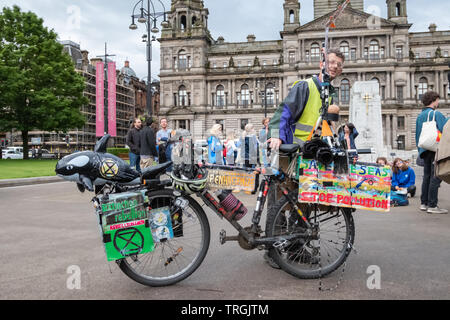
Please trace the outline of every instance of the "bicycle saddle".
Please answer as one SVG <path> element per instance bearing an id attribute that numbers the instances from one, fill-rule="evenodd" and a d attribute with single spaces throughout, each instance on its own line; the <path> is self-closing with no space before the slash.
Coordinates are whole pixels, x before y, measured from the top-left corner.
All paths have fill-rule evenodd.
<path id="1" fill-rule="evenodd" d="M 280 152 L 283 153 L 290 154 L 294 153 L 298 151 L 300 147 L 300 145 L 296 144 L 282 144 L 279 149 Z"/>
<path id="2" fill-rule="evenodd" d="M 154 179 L 159 175 L 165 172 L 167 168 L 171 165 L 172 165 L 172 161 L 169 161 L 167 162 L 143 169 L 141 175 L 142 179 Z"/>

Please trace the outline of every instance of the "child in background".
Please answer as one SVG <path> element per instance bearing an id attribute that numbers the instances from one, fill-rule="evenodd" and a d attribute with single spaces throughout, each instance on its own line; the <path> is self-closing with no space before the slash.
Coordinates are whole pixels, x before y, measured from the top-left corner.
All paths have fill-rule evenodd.
<path id="1" fill-rule="evenodd" d="M 395 158 L 392 169 L 393 171 L 392 182 L 391 186 L 392 190 L 401 193 L 407 193 L 410 197 L 414 197 L 416 191 L 415 180 L 415 175 L 414 171 L 406 162 L 399 158 Z"/>

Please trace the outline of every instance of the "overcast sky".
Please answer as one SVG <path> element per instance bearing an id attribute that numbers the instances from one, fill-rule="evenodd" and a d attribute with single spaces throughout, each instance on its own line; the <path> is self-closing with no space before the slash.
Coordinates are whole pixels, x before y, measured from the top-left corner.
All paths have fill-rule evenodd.
<path id="1" fill-rule="evenodd" d="M 89 58 L 104 54 L 104 46 L 107 42 L 109 53 L 117 55 L 111 59 L 116 61 L 118 69 L 122 67 L 126 59 L 130 60 L 130 65 L 141 79 L 147 75 L 147 65 L 145 53 L 145 45 L 140 38 L 145 31 L 141 24 L 137 30 L 132 31 L 128 28 L 131 22 L 132 8 L 138 1 L 123 0 L 1 0 L 2 7 L 16 4 L 24 11 L 32 11 L 44 20 L 44 25 L 55 30 L 61 40 L 71 40 L 80 44 L 82 49 L 89 51 Z M 248 34 L 254 34 L 257 40 L 276 40 L 280 39 L 279 31 L 283 28 L 283 0 L 204 0 L 205 5 L 209 10 L 208 26 L 213 37 L 223 36 L 226 42 L 245 42 Z M 413 24 L 410 31 L 415 32 L 428 31 L 428 27 L 431 22 L 436 23 L 438 30 L 450 30 L 448 15 L 450 11 L 450 0 L 407 0 L 408 21 Z M 364 0 L 365 11 L 386 18 L 387 12 L 385 0 Z M 313 18 L 313 0 L 301 0 L 300 23 L 304 24 L 310 22 Z M 153 42 L 153 52 L 152 75 L 156 79 L 159 72 L 159 42 Z M 168 11 L 171 0 L 162 0 Z M 162 11 L 162 7 L 156 6 L 159 1 L 154 1 L 156 11 Z"/>

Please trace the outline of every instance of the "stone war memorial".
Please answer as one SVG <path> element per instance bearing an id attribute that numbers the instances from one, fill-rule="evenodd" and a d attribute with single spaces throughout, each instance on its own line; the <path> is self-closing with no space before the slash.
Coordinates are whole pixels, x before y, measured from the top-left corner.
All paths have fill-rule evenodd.
<path id="1" fill-rule="evenodd" d="M 374 162 L 378 156 L 387 156 L 387 149 L 384 145 L 383 140 L 383 131 L 381 107 L 381 100 L 379 92 L 379 84 L 375 81 L 356 81 L 351 89 L 349 115 L 349 121 L 354 124 L 359 134 L 355 141 L 355 143 L 358 149 L 364 149 L 369 148 L 373 149 L 373 153 L 369 155 L 359 155 L 360 160 Z"/>

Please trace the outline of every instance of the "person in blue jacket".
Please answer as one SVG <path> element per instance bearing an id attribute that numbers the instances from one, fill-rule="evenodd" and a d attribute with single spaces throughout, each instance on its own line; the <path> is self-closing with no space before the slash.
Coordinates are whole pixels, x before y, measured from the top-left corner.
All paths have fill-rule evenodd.
<path id="1" fill-rule="evenodd" d="M 223 153 L 223 145 L 220 139 L 220 138 L 222 134 L 222 125 L 220 124 L 215 124 L 210 130 L 210 135 L 207 140 L 208 146 L 208 162 L 211 164 L 217 164 L 221 165 L 224 164 Z"/>
<path id="2" fill-rule="evenodd" d="M 392 169 L 393 173 L 391 187 L 393 191 L 402 191 L 406 190 L 407 194 L 408 194 L 412 197 L 414 197 L 416 191 L 415 180 L 415 173 L 411 166 L 410 168 L 406 162 L 399 158 L 396 158 L 393 163 L 393 167 Z"/>
<path id="3" fill-rule="evenodd" d="M 421 190 L 421 201 L 420 210 L 425 211 L 428 213 L 435 213 L 444 214 L 448 213 L 448 209 L 440 208 L 438 206 L 438 190 L 442 181 L 434 174 L 434 168 L 435 152 L 418 147 L 419 157 L 423 159 L 424 167 L 424 173 Z M 416 123 L 416 145 L 418 145 L 420 136 L 422 131 L 422 127 L 425 122 L 434 117 L 435 119 L 437 130 L 442 131 L 448 119 L 440 112 L 436 110 L 438 108 L 440 100 L 439 94 L 433 91 L 428 91 L 422 96 L 422 101 L 424 108 L 417 118 Z"/>

